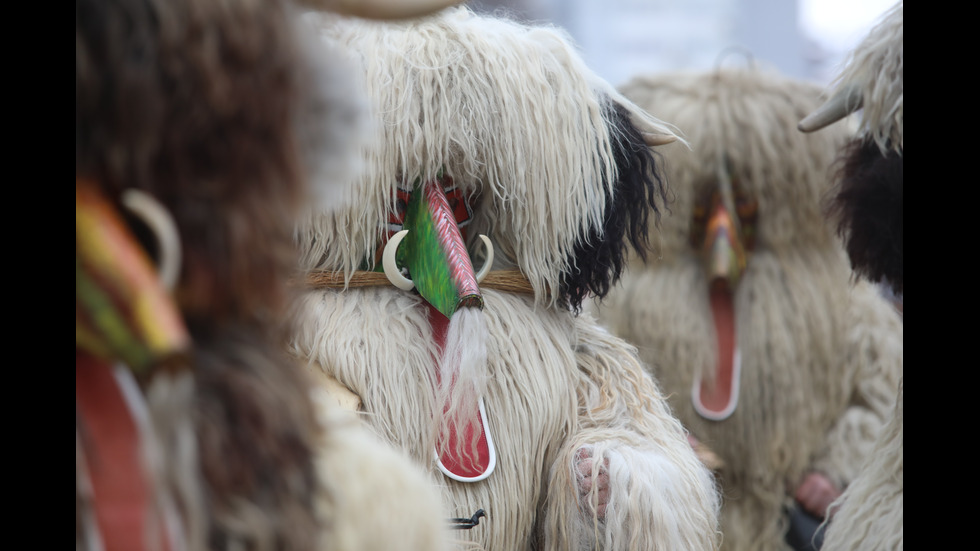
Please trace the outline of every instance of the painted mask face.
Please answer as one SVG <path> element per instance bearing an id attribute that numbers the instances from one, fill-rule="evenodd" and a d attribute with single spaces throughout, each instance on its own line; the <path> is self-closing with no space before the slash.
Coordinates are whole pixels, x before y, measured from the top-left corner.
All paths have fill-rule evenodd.
<path id="1" fill-rule="evenodd" d="M 386 269 L 385 262 L 392 264 L 429 303 L 448 318 L 460 307 L 483 307 L 483 300 L 465 242 L 465 229 L 472 217 L 472 212 L 465 198 L 450 176 L 441 174 L 435 179 L 421 184 L 416 180 L 411 189 L 400 188 L 396 190 L 397 198 L 396 208 L 389 218 L 379 249 L 382 262 L 378 265 L 376 253 L 376 268 Z"/>
<path id="2" fill-rule="evenodd" d="M 419 181 L 417 178 L 410 187 L 399 186 L 396 190 L 396 208 L 389 216 L 388 222 L 375 253 L 373 271 L 383 271 L 381 264 L 384 247 L 394 234 L 404 229 L 404 221 L 413 190 L 419 187 Z M 461 237 L 465 243 L 467 237 L 467 228 L 470 224 L 473 212 L 470 202 L 464 196 L 462 192 L 450 176 L 440 175 L 438 179 L 441 185 L 451 212 L 456 221 Z"/>
<path id="3" fill-rule="evenodd" d="M 691 230 L 689 235 L 691 247 L 701 251 L 711 280 L 723 279 L 727 281 L 729 289 L 734 289 L 747 264 L 749 255 L 755 246 L 755 234 L 758 212 L 758 202 L 754 195 L 747 191 L 737 178 L 726 173 L 720 177 L 717 185 L 708 187 L 695 202 L 692 214 Z"/>
<path id="4" fill-rule="evenodd" d="M 708 294 L 714 323 L 718 360 L 712 376 L 701 378 L 695 382 L 692 395 L 695 409 L 704 417 L 714 420 L 723 420 L 732 414 L 737 406 L 741 363 L 736 336 L 734 291 L 747 266 L 748 256 L 755 246 L 755 234 L 758 212 L 758 202 L 728 170 L 720 171 L 716 184 L 707 187 L 697 199 L 692 214 L 690 245 L 702 255 L 709 280 Z"/>

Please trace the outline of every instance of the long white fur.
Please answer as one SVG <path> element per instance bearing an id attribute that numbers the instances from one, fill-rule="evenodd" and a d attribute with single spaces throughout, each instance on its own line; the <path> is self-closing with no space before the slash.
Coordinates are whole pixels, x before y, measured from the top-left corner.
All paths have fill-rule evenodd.
<path id="1" fill-rule="evenodd" d="M 859 126 L 859 132 L 876 143 L 884 155 L 890 150 L 901 153 L 904 149 L 903 139 L 904 109 L 904 27 L 903 23 L 904 2 L 900 1 L 883 14 L 867 36 L 845 59 L 845 66 L 832 84 L 831 93 L 848 86 L 857 86 L 863 98 L 863 106 Z"/>
<path id="2" fill-rule="evenodd" d="M 366 429 L 353 413 L 337 406 L 321 387 L 315 387 L 312 391 L 320 421 L 325 429 L 317 464 L 318 475 L 325 489 L 316 504 L 320 518 L 327 528 L 321 537 L 321 549 L 341 551 L 387 551 L 396 549 L 436 551 L 449 551 L 454 536 L 450 533 L 449 517 L 438 490 L 421 470 L 404 454 L 378 439 Z"/>
<path id="3" fill-rule="evenodd" d="M 295 122 L 310 183 L 310 206 L 316 211 L 335 209 L 351 202 L 350 182 L 363 167 L 363 160 L 355 153 L 367 144 L 371 134 L 372 124 L 361 81 L 352 77 L 356 72 L 356 67 L 345 51 L 324 40 L 316 31 L 316 17 L 309 15 L 297 18 L 295 30 L 300 53 L 312 68 L 303 75 L 308 79 L 300 99 L 303 103 Z"/>
<path id="4" fill-rule="evenodd" d="M 477 16 L 463 8 L 446 10 L 441 16 L 400 23 L 323 19 L 325 37 L 352 50 L 359 59 L 372 109 L 377 118 L 376 145 L 363 151 L 367 167 L 353 187 L 358 203 L 334 215 L 316 216 L 301 228 L 301 240 L 306 246 L 303 267 L 345 270 L 350 275 L 375 249 L 398 182 L 431 178 L 444 167 L 465 194 L 479 197 L 482 203 L 470 228 L 469 240 L 482 233 L 490 236 L 496 249 L 495 268 L 519 266 L 537 291 L 540 302 L 549 301 L 546 289 L 557 289 L 577 238 L 590 227 L 602 227 L 605 200 L 616 175 L 607 111 L 612 99 L 630 108 L 637 121 L 662 134 L 673 135 L 671 128 L 630 102 L 583 64 L 565 32 L 557 27 L 525 27 L 509 21 Z M 551 183 L 560 183 L 560 191 L 549 191 Z M 380 185 L 388 187 L 391 193 L 378 193 Z"/>
<path id="5" fill-rule="evenodd" d="M 836 512 L 827 528 L 823 548 L 836 551 L 901 551 L 904 547 L 904 390 L 900 387 L 898 400 L 892 416 L 876 442 L 860 474 L 848 488 L 844 495 L 831 506 Z"/>
<path id="6" fill-rule="evenodd" d="M 473 438 L 469 443 L 463 438 L 458 438 L 456 453 L 465 460 L 472 461 L 476 455 L 477 438 L 481 432 L 480 420 L 476 414 L 488 379 L 486 346 L 487 334 L 486 321 L 481 310 L 468 307 L 457 310 L 450 320 L 443 350 L 439 363 L 440 376 L 439 401 L 448 407 L 441 413 L 440 434 L 447 435 L 452 430 L 461 435 L 467 434 L 466 429 L 472 430 Z M 449 442 L 448 438 L 442 438 L 440 452 L 445 451 L 444 446 Z"/>
<path id="7" fill-rule="evenodd" d="M 432 348 L 427 320 L 419 298 L 392 288 L 308 292 L 298 315 L 302 331 L 294 343 L 294 353 L 309 359 L 312 368 L 330 373 L 360 396 L 366 408 L 360 416 L 379 435 L 403 449 L 431 473 L 433 482 L 442 488 L 452 516 L 468 517 L 481 507 L 488 513 L 479 526 L 459 535 L 491 549 L 528 549 L 537 541 L 541 549 L 591 548 L 595 537 L 616 549 L 716 549 L 716 518 L 718 502 L 710 475 L 689 448 L 683 429 L 670 412 L 652 380 L 642 370 L 633 348 L 598 328 L 590 317 L 573 318 L 564 312 L 536 307 L 531 298 L 485 290 L 489 369 L 485 398 L 491 430 L 497 444 L 498 464 L 494 474 L 480 483 L 459 483 L 442 476 L 433 466 L 434 429 L 432 421 L 437 402 L 433 384 Z M 599 528 L 582 513 L 572 471 L 576 449 L 589 444 L 599 460 L 609 456 L 613 500 L 605 523 Z"/>

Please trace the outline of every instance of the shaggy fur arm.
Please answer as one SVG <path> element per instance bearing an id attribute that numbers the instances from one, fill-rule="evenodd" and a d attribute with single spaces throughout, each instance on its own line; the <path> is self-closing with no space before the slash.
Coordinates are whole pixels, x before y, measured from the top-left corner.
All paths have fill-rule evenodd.
<path id="1" fill-rule="evenodd" d="M 848 351 L 844 360 L 853 364 L 854 379 L 850 389 L 850 402 L 846 411 L 835 424 L 828 435 L 827 446 L 814 462 L 814 468 L 825 473 L 842 489 L 847 486 L 870 455 L 876 439 L 893 413 L 900 381 L 903 373 L 903 323 L 890 304 L 879 296 L 877 289 L 869 284 L 860 283 L 855 290 L 850 315 L 857 320 L 848 338 Z"/>
<path id="2" fill-rule="evenodd" d="M 337 403 L 325 386 L 312 389 L 324 433 L 317 459 L 317 473 L 325 489 L 317 494 L 317 512 L 322 522 L 321 549 L 353 549 L 377 551 L 393 549 L 423 549 L 435 551 L 448 551 L 453 548 L 453 537 L 447 521 L 450 515 L 435 484 L 409 457 L 375 437 L 352 412 Z"/>
<path id="3" fill-rule="evenodd" d="M 550 473 L 546 527 L 547 549 L 597 549 L 710 550 L 718 548 L 718 496 L 713 477 L 695 455 L 679 422 L 672 415 L 654 382 L 643 370 L 635 355 L 635 350 L 624 342 L 594 328 L 587 328 L 577 355 L 579 372 L 579 425 L 560 451 Z M 608 490 L 608 497 L 598 495 L 599 490 Z M 601 501 L 605 501 L 605 507 L 596 507 Z"/>
<path id="4" fill-rule="evenodd" d="M 823 548 L 845 551 L 867 550 L 871 551 L 900 550 L 903 546 L 904 502 L 903 498 L 904 480 L 903 439 L 903 391 L 900 386 L 897 406 L 875 445 L 874 450 L 861 472 L 841 497 L 830 507 L 837 510 L 827 530 Z"/>

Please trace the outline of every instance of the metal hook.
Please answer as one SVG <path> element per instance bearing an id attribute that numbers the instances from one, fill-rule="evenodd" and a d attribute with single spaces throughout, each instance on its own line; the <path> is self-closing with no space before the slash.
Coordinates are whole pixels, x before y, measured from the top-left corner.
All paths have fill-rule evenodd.
<path id="1" fill-rule="evenodd" d="M 479 519 L 487 515 L 483 509 L 479 509 L 469 518 L 454 518 L 450 519 L 451 525 L 452 523 L 451 529 L 455 529 L 459 530 L 466 529 L 470 529 L 479 524 Z"/>

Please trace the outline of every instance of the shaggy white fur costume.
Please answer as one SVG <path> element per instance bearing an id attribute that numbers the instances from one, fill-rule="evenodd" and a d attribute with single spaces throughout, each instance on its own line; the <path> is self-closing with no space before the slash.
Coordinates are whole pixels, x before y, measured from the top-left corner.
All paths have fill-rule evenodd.
<path id="1" fill-rule="evenodd" d="M 829 551 L 901 551 L 904 546 L 904 436 L 903 423 L 904 391 L 902 386 L 891 418 L 877 441 L 868 461 L 856 479 L 832 507 L 838 509 L 827 529 L 825 548 Z M 904 153 L 904 61 L 903 2 L 899 2 L 885 14 L 863 42 L 851 54 L 847 65 L 836 81 L 833 96 L 850 89 L 858 91 L 863 110 L 856 142 L 876 147 L 882 158 L 897 156 L 901 164 Z M 863 260 L 855 269 L 865 277 L 884 276 L 883 284 L 903 292 L 902 250 L 883 246 L 878 242 L 863 241 L 869 246 L 856 250 Z M 901 172 L 898 172 L 898 188 L 891 187 L 891 201 L 897 195 L 899 212 L 902 208 Z M 854 201 L 843 196 L 839 201 L 846 205 L 853 205 Z M 883 265 L 892 266 L 887 272 L 881 269 Z M 892 262 L 883 261 L 884 255 L 890 257 Z M 895 223 L 901 226 L 900 216 Z M 860 214 L 850 211 L 852 217 Z"/>
<path id="2" fill-rule="evenodd" d="M 325 551 L 385 551 L 394 549 L 443 551 L 450 549 L 451 535 L 446 519 L 449 515 L 440 494 L 423 472 L 407 455 L 377 438 L 347 409 L 337 403 L 326 387 L 314 387 L 313 393 L 319 420 L 324 430 L 315 464 L 324 490 L 317 497 L 317 513 L 323 526 L 318 549 Z"/>
<path id="3" fill-rule="evenodd" d="M 795 130 L 797 121 L 820 104 L 820 88 L 759 69 L 722 69 L 700 74 L 669 74 L 637 77 L 620 90 L 642 107 L 654 108 L 682 129 L 692 147 L 675 144 L 664 147 L 669 179 L 678 195 L 663 226 L 659 257 L 633 264 L 618 287 L 599 305 L 601 318 L 614 333 L 637 345 L 685 426 L 724 462 L 718 473 L 724 497 L 722 512 L 724 550 L 763 551 L 789 549 L 784 539 L 795 488 L 809 471 L 824 472 L 840 489 L 852 481 L 891 412 L 903 363 L 903 328 L 899 317 L 871 284 L 853 282 L 847 260 L 820 208 L 821 195 L 829 186 L 828 168 L 845 137 L 843 128 L 807 136 Z M 711 381 L 719 356 L 709 290 L 711 277 L 701 255 L 708 194 L 717 190 L 730 194 L 731 213 L 747 251 L 745 269 L 732 289 L 735 336 L 740 362 L 738 399 L 727 419 L 706 419 L 695 406 L 694 390 L 700 378 Z"/>
<path id="4" fill-rule="evenodd" d="M 364 70 L 368 95 L 377 116 L 378 146 L 365 151 L 366 171 L 356 184 L 348 209 L 316 214 L 300 229 L 308 269 L 340 273 L 340 288 L 309 290 L 295 315 L 301 331 L 293 343 L 293 352 L 349 389 L 359 398 L 359 415 L 379 436 L 410 454 L 442 490 L 451 517 L 469 517 L 482 508 L 486 514 L 475 527 L 457 532 L 458 538 L 491 550 L 572 549 L 712 550 L 718 548 L 718 495 L 709 471 L 701 465 L 653 380 L 644 372 L 633 346 L 601 329 L 590 315 L 575 316 L 576 299 L 566 276 L 591 268 L 575 252 L 610 236 L 602 231 L 620 190 L 614 146 L 625 143 L 612 121 L 617 108 L 632 118 L 632 138 L 672 135 L 662 123 L 632 105 L 584 66 L 563 33 L 553 28 L 529 28 L 456 8 L 436 17 L 403 24 L 324 20 L 325 37 L 349 48 Z M 424 183 L 444 169 L 472 202 L 469 253 L 478 234 L 488 235 L 495 248 L 494 270 L 520 270 L 526 276 L 524 293 L 499 291 L 483 285 L 482 327 L 465 345 L 485 346 L 486 363 L 469 375 L 480 390 L 498 457 L 490 477 L 473 483 L 454 480 L 437 471 L 434 454 L 441 405 L 435 387 L 437 349 L 424 300 L 416 293 L 388 285 L 344 288 L 366 260 L 372 261 L 393 204 L 395 189 L 419 176 Z M 609 495 L 603 518 L 594 513 L 597 491 L 586 492 L 585 470 L 575 459 L 584 452 L 609 478 Z M 630 154 L 647 148 L 641 142 L 628 148 Z"/>

